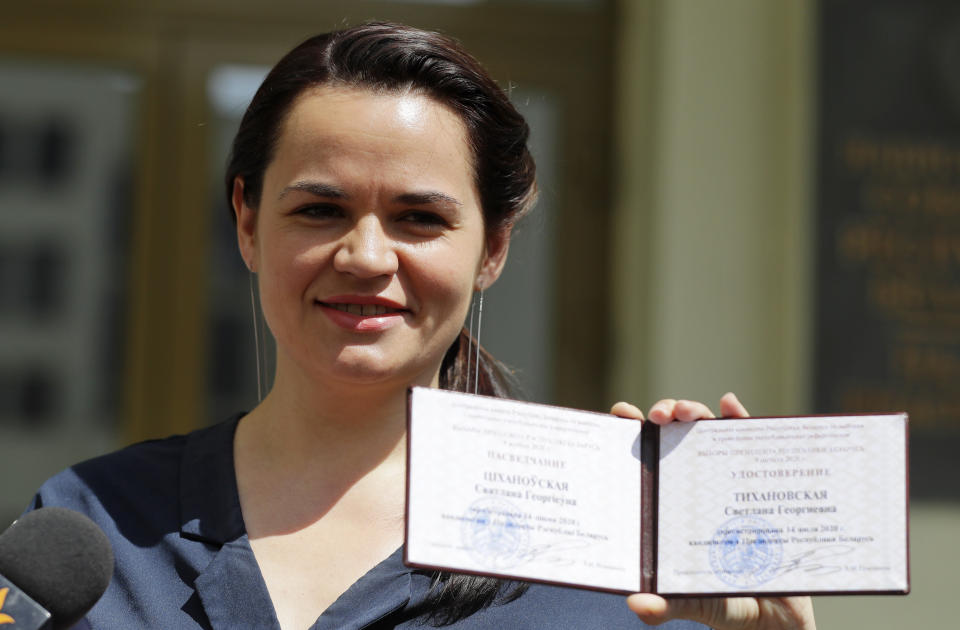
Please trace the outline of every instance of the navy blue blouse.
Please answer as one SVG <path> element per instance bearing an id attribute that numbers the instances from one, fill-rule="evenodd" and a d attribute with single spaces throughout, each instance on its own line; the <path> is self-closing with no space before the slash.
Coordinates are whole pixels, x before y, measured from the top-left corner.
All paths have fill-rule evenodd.
<path id="1" fill-rule="evenodd" d="M 31 508 L 55 505 L 75 509 L 88 515 L 103 529 L 113 545 L 116 561 L 114 577 L 103 597 L 84 620 L 93 628 L 280 629 L 273 607 L 247 536 L 239 502 L 233 459 L 233 438 L 238 418 L 187 435 L 145 442 L 74 466 L 47 481 L 35 496 Z M 622 596 L 534 584 L 517 600 L 488 607 L 448 627 L 460 630 L 487 628 L 538 629 L 622 628 L 635 630 L 646 627 L 629 611 Z M 320 615 L 312 629 L 385 629 L 423 627 L 422 607 L 433 577 L 429 573 L 404 566 L 400 548 L 357 581 Z M 704 627 L 690 622 L 672 622 L 659 627 L 692 630 Z"/>

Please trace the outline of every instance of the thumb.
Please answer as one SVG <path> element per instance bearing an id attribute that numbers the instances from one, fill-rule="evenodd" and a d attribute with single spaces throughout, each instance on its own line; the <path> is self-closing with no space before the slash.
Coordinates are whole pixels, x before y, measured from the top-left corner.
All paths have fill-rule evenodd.
<path id="1" fill-rule="evenodd" d="M 665 599 L 657 595 L 644 593 L 631 595 L 627 599 L 628 607 L 646 624 L 657 625 L 673 619 L 684 619 L 696 621 L 714 627 L 737 627 L 746 626 L 756 619 L 756 611 L 749 605 L 752 600 L 745 598 L 726 599 L 722 598 L 697 598 Z"/>
<path id="2" fill-rule="evenodd" d="M 680 618 L 703 621 L 702 599 L 679 599 L 667 600 L 655 594 L 642 593 L 631 595 L 627 598 L 628 607 L 646 624 L 658 625 L 667 621 Z"/>

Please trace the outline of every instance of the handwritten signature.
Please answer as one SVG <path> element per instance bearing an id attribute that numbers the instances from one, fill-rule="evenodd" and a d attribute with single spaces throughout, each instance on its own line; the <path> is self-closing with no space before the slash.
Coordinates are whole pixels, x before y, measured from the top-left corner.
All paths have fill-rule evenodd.
<path id="1" fill-rule="evenodd" d="M 567 566 L 576 564 L 577 560 L 569 557 L 568 552 L 580 550 L 593 546 L 593 542 L 585 540 L 568 540 L 555 543 L 535 545 L 523 550 L 517 554 L 517 560 L 522 563 L 527 563 L 535 560 L 557 566 Z"/>
<path id="2" fill-rule="evenodd" d="M 777 574 L 780 575 L 795 571 L 800 571 L 815 575 L 822 575 L 843 571 L 842 565 L 834 564 L 836 558 L 851 553 L 855 548 L 848 545 L 826 545 L 797 555 L 787 560 L 777 568 Z"/>

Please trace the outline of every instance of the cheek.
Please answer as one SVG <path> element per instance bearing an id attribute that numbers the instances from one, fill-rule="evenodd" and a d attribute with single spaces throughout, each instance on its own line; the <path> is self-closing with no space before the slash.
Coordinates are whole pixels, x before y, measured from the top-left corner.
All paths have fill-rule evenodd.
<path id="1" fill-rule="evenodd" d="M 263 275 L 272 282 L 282 284 L 288 287 L 303 282 L 317 274 L 318 269 L 326 265 L 331 255 L 331 247 L 329 243 L 319 242 L 315 238 L 295 232 L 291 233 L 280 232 L 272 241 L 261 243 L 260 263 L 263 267 Z"/>
<path id="2" fill-rule="evenodd" d="M 466 313 L 467 306 L 472 295 L 478 267 L 479 254 L 468 247 L 449 246 L 428 252 L 422 251 L 408 262 L 409 278 L 417 285 L 421 300 L 432 301 L 446 309 L 461 309 Z"/>
<path id="3" fill-rule="evenodd" d="M 290 314 L 284 315 L 285 310 L 301 306 L 311 284 L 316 278 L 328 255 L 323 248 L 315 247 L 299 246 L 295 243 L 272 243 L 270 248 L 263 250 L 271 253 L 259 257 L 258 281 L 263 312 L 272 330 L 281 318 L 289 318 Z"/>

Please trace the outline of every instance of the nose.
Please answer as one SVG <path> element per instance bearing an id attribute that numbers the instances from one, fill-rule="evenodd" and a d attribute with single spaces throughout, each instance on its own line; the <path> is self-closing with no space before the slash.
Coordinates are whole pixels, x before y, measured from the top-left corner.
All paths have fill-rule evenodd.
<path id="1" fill-rule="evenodd" d="M 361 217 L 343 237 L 334 258 L 334 268 L 339 271 L 363 278 L 371 278 L 384 275 L 392 275 L 397 272 L 398 262 L 395 244 L 386 232 L 379 217 L 372 213 Z"/>

